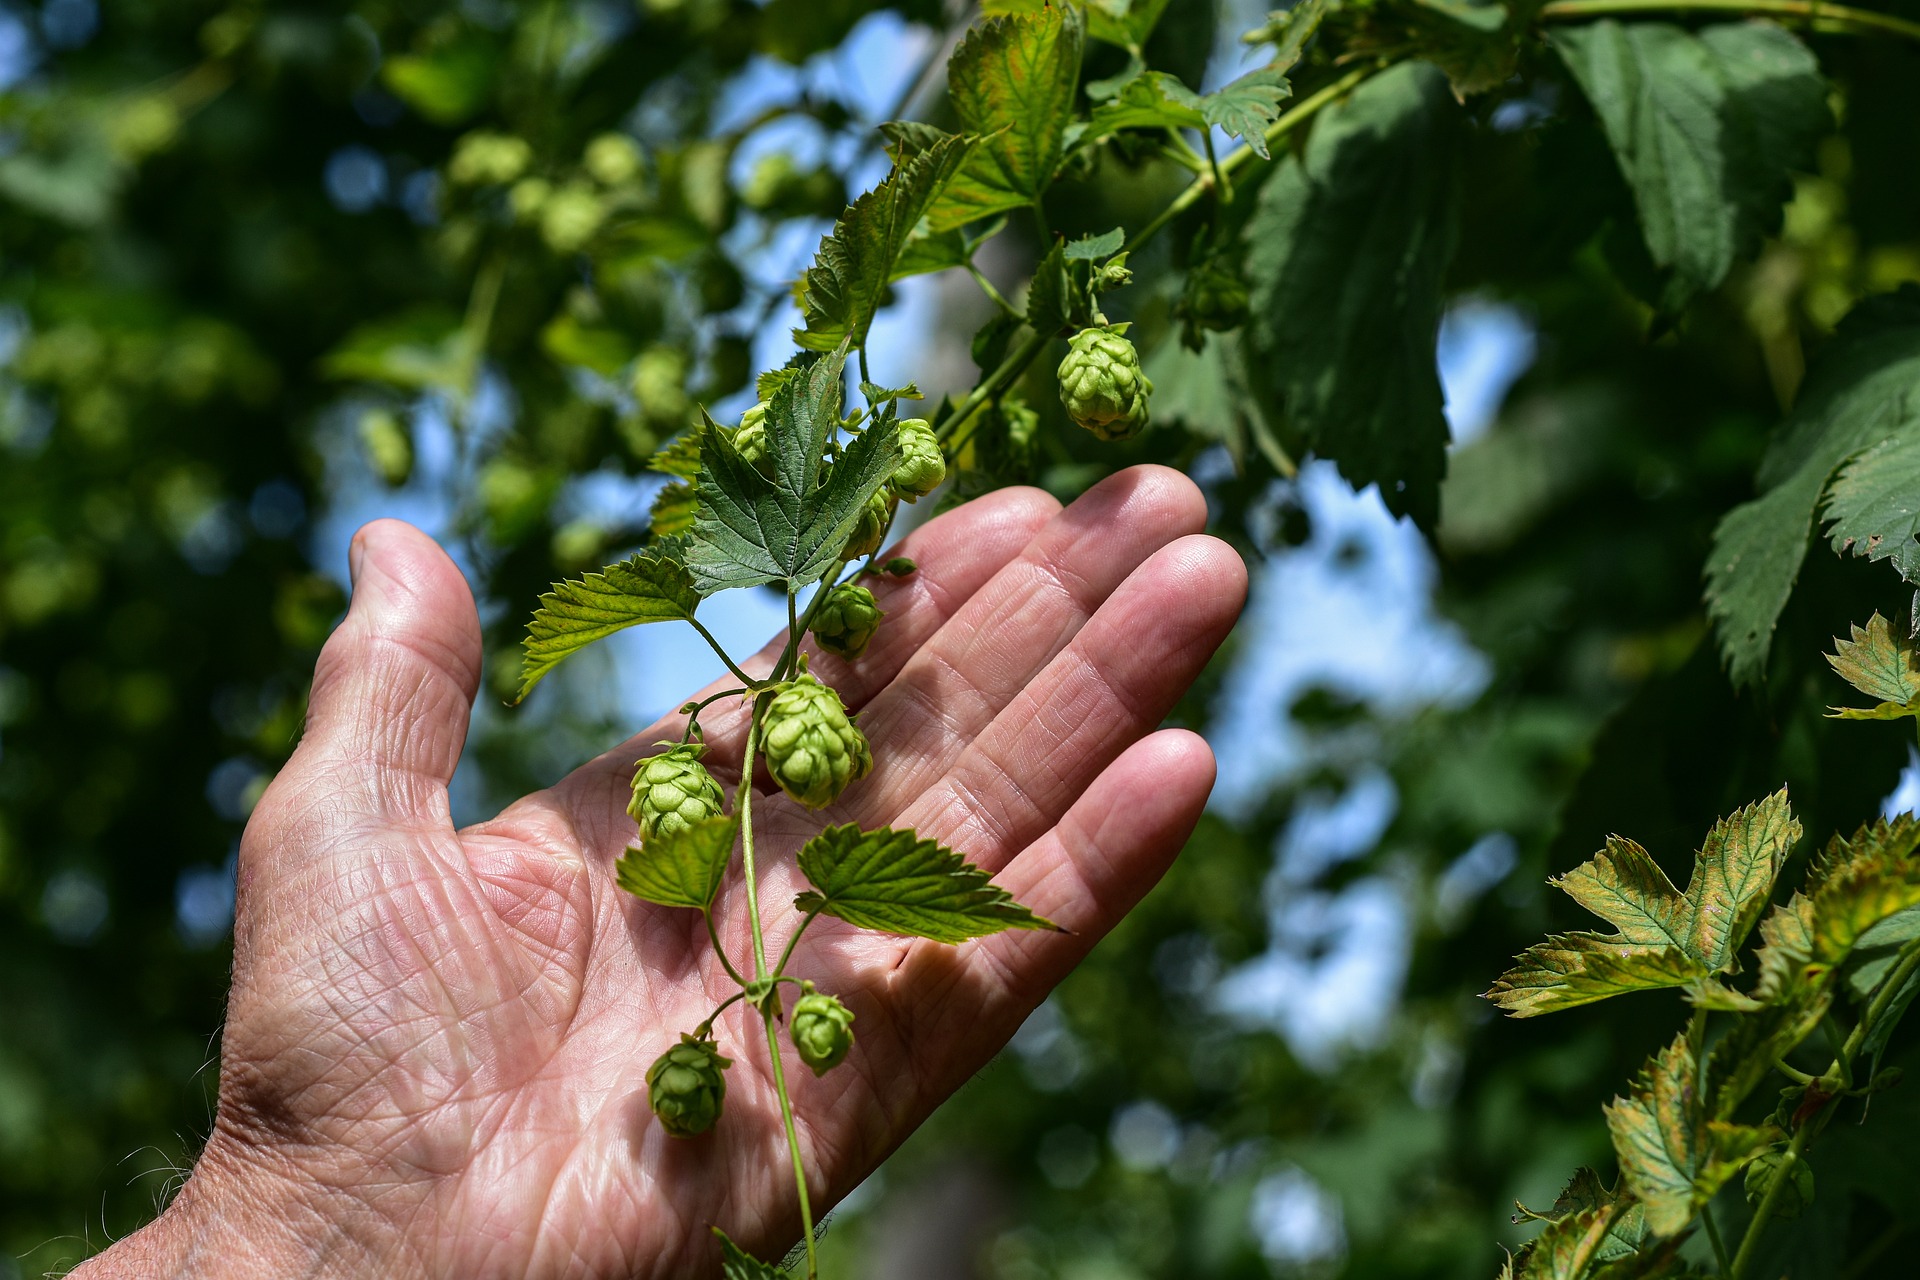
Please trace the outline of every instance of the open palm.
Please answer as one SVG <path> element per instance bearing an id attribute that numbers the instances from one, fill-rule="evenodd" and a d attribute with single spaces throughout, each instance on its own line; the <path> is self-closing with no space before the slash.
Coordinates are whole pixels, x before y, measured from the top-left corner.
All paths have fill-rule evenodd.
<path id="1" fill-rule="evenodd" d="M 670 1138 L 648 1112 L 644 1073 L 655 1057 L 737 988 L 715 961 L 697 913 L 648 906 L 616 888 L 611 865 L 636 834 L 624 810 L 634 761 L 681 726 L 667 719 L 491 820 L 456 832 L 446 797 L 479 678 L 480 634 L 471 594 L 444 552 L 408 525 L 382 521 L 357 536 L 355 602 L 318 663 L 307 735 L 252 817 L 241 851 L 235 963 L 215 1135 L 174 1216 L 199 1220 L 204 1255 L 216 1221 L 292 1274 L 685 1277 L 718 1272 L 712 1224 L 763 1256 L 776 1256 L 798 1233 L 798 1211 L 758 1018 L 738 1004 L 715 1024 L 720 1047 L 734 1058 L 724 1119 L 698 1140 Z M 1204 501 L 1178 473 L 1142 467 L 1110 479 L 1064 510 L 1037 490 L 1002 491 L 930 522 L 903 546 L 921 572 L 877 589 L 888 623 L 859 662 L 814 661 L 860 715 L 877 767 L 824 814 L 808 813 L 768 788 L 755 795 L 762 900 L 775 946 L 800 918 L 781 909 L 801 886 L 791 853 L 826 822 L 912 827 L 978 861 L 1021 900 L 1071 932 L 1002 934 L 955 948 L 858 932 L 825 918 L 807 932 L 789 969 L 841 997 L 855 1014 L 857 1043 L 845 1067 L 818 1079 L 789 1067 L 809 1181 L 821 1205 L 843 1196 L 1006 1040 L 1041 999 L 1157 879 L 1195 822 L 1212 781 L 1212 756 L 1195 735 L 1154 729 L 1224 637 L 1242 605 L 1245 572 L 1229 548 L 1202 535 Z M 746 712 L 730 699 L 702 716 L 717 761 L 738 760 Z M 736 867 L 717 908 L 722 943 L 743 963 L 749 944 Z"/>

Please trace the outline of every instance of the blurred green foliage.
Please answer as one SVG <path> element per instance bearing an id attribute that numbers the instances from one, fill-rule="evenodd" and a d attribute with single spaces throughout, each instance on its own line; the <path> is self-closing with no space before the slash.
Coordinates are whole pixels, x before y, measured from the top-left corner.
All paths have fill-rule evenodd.
<path id="1" fill-rule="evenodd" d="M 1397 168 L 1312 131 L 1238 171 L 1232 209 L 1189 208 L 1129 263 L 1136 280 L 1109 302 L 1145 355 L 1159 428 L 1115 446 L 1070 429 L 1043 359 L 974 443 L 962 488 L 1030 478 L 1068 496 L 1117 466 L 1160 460 L 1206 476 L 1217 529 L 1261 565 L 1312 552 L 1361 575 L 1373 550 L 1314 523 L 1288 451 L 1318 450 L 1422 521 L 1439 564 L 1436 607 L 1489 662 L 1490 681 L 1466 706 L 1406 707 L 1335 686 L 1310 690 L 1287 714 L 1305 759 L 1245 813 L 1211 813 L 1166 882 L 838 1220 L 826 1243 L 835 1274 L 878 1274 L 909 1245 L 931 1274 L 1004 1277 L 1486 1276 L 1531 1229 L 1508 1224 L 1512 1201 L 1548 1204 L 1574 1164 L 1609 1162 L 1600 1108 L 1681 1018 L 1676 997 L 1641 995 L 1547 1022 L 1500 1022 L 1475 995 L 1541 932 L 1585 923 L 1544 885 L 1620 830 L 1646 844 L 1674 878 L 1713 819 L 1786 783 L 1813 847 L 1876 812 L 1907 757 L 1900 727 L 1824 719 L 1843 691 L 1818 654 L 1873 610 L 1905 617 L 1907 590 L 1889 566 L 1812 549 L 1744 688 L 1723 674 L 1700 591 L 1719 519 L 1756 494 L 1756 469 L 1808 366 L 1854 303 L 1920 276 L 1920 46 L 1884 35 L 1806 31 L 1832 117 L 1771 184 L 1742 171 L 1743 214 L 1725 249 L 1641 233 L 1636 197 L 1582 82 L 1532 29 L 1526 5 L 1493 22 L 1409 2 L 1348 4 L 1293 74 L 1296 100 L 1340 75 L 1346 54 L 1419 46 L 1453 78 L 1410 69 L 1395 108 L 1432 133 L 1396 134 Z M 372 0 L 347 6 L 51 1 L 0 11 L 10 81 L 0 104 L 0 1020 L 0 1249 L 24 1275 L 65 1267 L 153 1214 L 207 1130 L 225 970 L 225 876 L 250 800 L 293 745 L 312 657 L 343 604 L 328 523 L 380 499 L 438 518 L 486 603 L 493 703 L 517 685 L 519 622 L 540 588 L 635 544 L 646 519 L 571 515 L 561 497 L 583 476 L 629 477 L 703 405 L 746 403 L 757 337 L 779 318 L 816 235 L 884 161 L 840 58 L 889 20 L 956 34 L 965 17 L 934 1 Z M 1894 1276 L 1913 1205 L 1911 1088 L 1814 1150 L 1821 1194 L 1794 1233 L 1769 1237 L 1771 1276 Z M 1385 1003 L 1367 1034 L 1323 1057 L 1217 1005 L 1219 977 L 1280 947 L 1312 982 L 1347 913 L 1369 901 L 1398 903 Z M 1458 298 L 1497 300 L 1530 318 L 1538 353 L 1488 432 L 1444 454 L 1429 358 L 1435 308 Z M 619 719 L 587 668 L 517 715 L 482 708 L 461 807 L 477 816 L 589 755 Z M 1194 175 L 1132 131 L 1088 151 L 1047 192 L 1047 216 L 1068 237 L 1148 224 Z M 1300 817 L 1383 771 L 1398 798 L 1382 837 L 1350 860 L 1275 870 Z M 1146 25 L 1145 62 L 1195 85 L 1250 15 L 1185 0 Z M 1246 331 L 1181 348 L 1194 274 L 1237 271 L 1242 231 L 1255 275 Z M 1271 638 L 1250 624 L 1176 718 L 1203 729 Z M 1341 238 L 1301 245 L 1286 188 L 1332 172 L 1373 196 L 1307 210 Z M 998 241 L 1007 289 L 1046 247 L 1018 217 Z M 896 113 L 955 127 L 942 95 L 910 82 Z M 1126 71 L 1127 49 L 1091 42 L 1082 86 Z M 972 350 L 991 369 L 1012 335 L 987 329 Z M 1369 235 L 1408 252 L 1399 271 L 1379 266 Z M 808 144 L 747 145 L 773 128 L 799 130 Z"/>

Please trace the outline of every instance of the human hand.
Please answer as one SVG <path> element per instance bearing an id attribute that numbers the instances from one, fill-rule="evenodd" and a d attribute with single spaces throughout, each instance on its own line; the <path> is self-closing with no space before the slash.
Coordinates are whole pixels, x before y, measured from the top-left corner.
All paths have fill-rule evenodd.
<path id="1" fill-rule="evenodd" d="M 456 832 L 447 797 L 480 674 L 481 638 L 472 597 L 454 564 L 418 530 L 383 520 L 356 535 L 354 603 L 318 661 L 306 737 L 253 813 L 240 852 L 234 966 L 214 1131 L 190 1181 L 158 1221 L 83 1266 L 75 1275 L 269 1275 L 678 1277 L 718 1273 L 711 1224 L 765 1257 L 796 1238 L 799 1212 L 763 1047 L 735 1055 L 723 1121 L 698 1140 L 669 1138 L 649 1112 L 644 1074 L 657 1055 L 737 988 L 715 961 L 699 916 L 640 903 L 614 886 L 612 862 L 635 836 L 625 809 L 633 763 L 683 723 L 671 716 L 488 821 Z M 827 823 L 908 827 L 965 853 L 1022 901 L 1071 932 L 1006 932 L 955 947 L 866 933 L 823 919 L 800 941 L 800 959 L 854 1011 L 859 1038 L 846 1066 L 823 1078 L 790 1069 L 810 1183 L 828 1205 L 850 1190 L 1007 1040 L 1044 996 L 1159 878 L 1192 829 L 1213 781 L 1212 754 L 1195 734 L 1155 728 L 1230 630 L 1245 596 L 1245 569 L 1226 545 L 1201 535 L 1206 506 L 1189 480 L 1163 468 L 1136 468 L 1106 480 L 1065 510 L 1037 490 L 1002 490 L 932 521 L 904 543 L 920 572 L 875 588 L 889 621 L 859 661 L 812 660 L 855 710 L 874 747 L 875 772 L 818 815 L 756 786 L 761 901 L 789 901 L 802 886 L 791 852 Z M 738 759 L 747 717 L 730 701 L 701 716 L 716 760 Z M 736 868 L 717 910 L 722 944 L 739 956 L 748 935 Z M 753 1011 L 737 1005 L 717 1025 L 724 1044 L 762 1035 Z M 757 678 L 773 666 L 772 647 L 747 666 Z"/>

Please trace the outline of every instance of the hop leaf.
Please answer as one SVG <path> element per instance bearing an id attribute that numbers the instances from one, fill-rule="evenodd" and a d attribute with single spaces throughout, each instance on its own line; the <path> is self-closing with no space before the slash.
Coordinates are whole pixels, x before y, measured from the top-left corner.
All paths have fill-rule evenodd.
<path id="1" fill-rule="evenodd" d="M 721 1055 L 711 1040 L 683 1034 L 680 1042 L 661 1055 L 646 1072 L 650 1106 L 669 1135 L 686 1139 L 708 1131 L 721 1116 L 726 1092 L 725 1072 L 732 1060 Z"/>
<path id="2" fill-rule="evenodd" d="M 713 1234 L 720 1240 L 723 1253 L 723 1280 L 787 1280 L 787 1273 L 779 1268 L 760 1261 L 743 1251 L 718 1227 L 712 1227 Z"/>
<path id="3" fill-rule="evenodd" d="M 1627 991 L 1682 986 L 1699 987 L 1710 975 L 1733 971 L 1739 947 L 1766 906 L 1780 865 L 1802 832 L 1782 791 L 1717 823 L 1699 852 L 1686 892 L 1680 893 L 1641 845 L 1613 836 L 1605 850 L 1553 883 L 1591 911 L 1616 926 L 1614 935 L 1586 931 L 1554 936 L 1526 950 L 1486 995 L 1510 1014 L 1525 1017 L 1573 1007 Z"/>
<path id="4" fill-rule="evenodd" d="M 1874 708 L 1832 708 L 1834 718 L 1887 720 L 1920 715 L 1920 663 L 1911 647 L 1893 636 L 1889 622 L 1876 610 L 1865 628 L 1851 627 L 1851 640 L 1835 640 L 1835 652 L 1826 659 L 1837 673 L 1863 695 L 1879 700 Z"/>
<path id="5" fill-rule="evenodd" d="M 1779 1137 L 1777 1129 L 1732 1124 L 1708 1118 L 1697 1089 L 1698 1064 L 1684 1032 L 1646 1063 L 1629 1097 L 1615 1099 L 1604 1111 L 1625 1184 L 1643 1207 L 1649 1232 L 1664 1239 L 1683 1231 L 1701 1207 L 1756 1154 Z"/>
<path id="6" fill-rule="evenodd" d="M 765 719 L 765 747 L 769 772 L 788 795 L 807 808 L 819 809 L 834 802 L 849 783 L 865 776 L 872 769 L 872 758 L 865 736 L 851 721 L 836 691 L 804 672 L 769 702 Z"/>
<path id="7" fill-rule="evenodd" d="M 541 605 L 529 623 L 518 700 L 524 699 L 534 686 L 561 661 L 590 644 L 627 627 L 650 622 L 692 619 L 701 597 L 686 567 L 661 555 L 646 553 L 580 579 L 556 584 L 551 592 L 541 597 Z"/>
<path id="8" fill-rule="evenodd" d="M 669 907 L 709 910 L 725 876 L 734 843 L 736 827 L 732 818 L 719 815 L 654 836 L 639 848 L 629 848 L 615 864 L 616 883 L 626 891 L 646 901 Z"/>
<path id="9" fill-rule="evenodd" d="M 1059 929 L 1017 902 L 1005 890 L 990 884 L 988 874 L 953 851 L 908 830 L 881 829 L 868 832 L 847 825 L 827 828 L 802 847 L 798 865 L 816 891 L 799 894 L 794 905 L 803 912 L 832 915 L 862 928 L 953 943 L 1010 929 Z"/>

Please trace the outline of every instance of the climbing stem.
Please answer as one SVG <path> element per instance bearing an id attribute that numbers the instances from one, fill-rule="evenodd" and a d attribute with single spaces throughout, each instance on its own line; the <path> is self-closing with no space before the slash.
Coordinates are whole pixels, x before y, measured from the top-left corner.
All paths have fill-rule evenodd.
<path id="1" fill-rule="evenodd" d="M 749 687 L 759 684 L 740 668 L 712 634 L 696 619 L 688 616 L 687 620 L 722 660 L 733 675 Z"/>
<path id="2" fill-rule="evenodd" d="M 1712 1213 L 1711 1205 L 1702 1205 L 1702 1219 L 1722 1277 L 1728 1275 L 1730 1270 L 1729 1256 L 1725 1244 Z"/>
<path id="3" fill-rule="evenodd" d="M 803 1228 L 808 1280 L 817 1280 L 816 1244 L 809 1195 L 792 1106 L 785 1082 L 783 1066 L 775 1026 L 778 1001 L 771 999 L 761 1009 L 767 1037 L 772 1076 L 779 1102 L 794 1174 Z"/>
<path id="4" fill-rule="evenodd" d="M 784 973 L 787 964 L 804 932 L 817 916 L 819 912 L 809 912 L 804 917 L 784 948 L 774 970 L 776 977 Z"/>
<path id="5" fill-rule="evenodd" d="M 744 885 L 753 945 L 755 979 L 765 977 L 767 973 L 765 946 L 759 909 L 752 822 L 752 782 L 757 750 L 769 697 L 763 694 L 756 699 L 744 749 L 741 775 L 736 794 L 735 811 L 739 818 L 741 830 Z"/>
<path id="6" fill-rule="evenodd" d="M 1792 1174 L 1818 1125 L 1818 1116 L 1811 1116 L 1796 1131 L 1767 1190 L 1748 1225 L 1731 1266 L 1725 1273 L 1732 1280 L 1741 1280 L 1750 1265 L 1760 1240 L 1777 1207 L 1782 1192 L 1791 1180 Z"/>
<path id="7" fill-rule="evenodd" d="M 1820 0 L 1556 0 L 1539 11 L 1542 21 L 1564 21 L 1646 13 L 1727 12 L 1750 16 L 1766 16 L 1801 19 L 1815 30 L 1831 32 L 1880 31 L 1920 41 L 1920 23 L 1865 9 L 1825 3 Z"/>
<path id="8" fill-rule="evenodd" d="M 711 909 L 707 909 L 703 914 L 713 949 L 726 972 L 736 983 L 744 988 L 748 981 L 739 973 L 729 958 L 719 937 Z"/>

